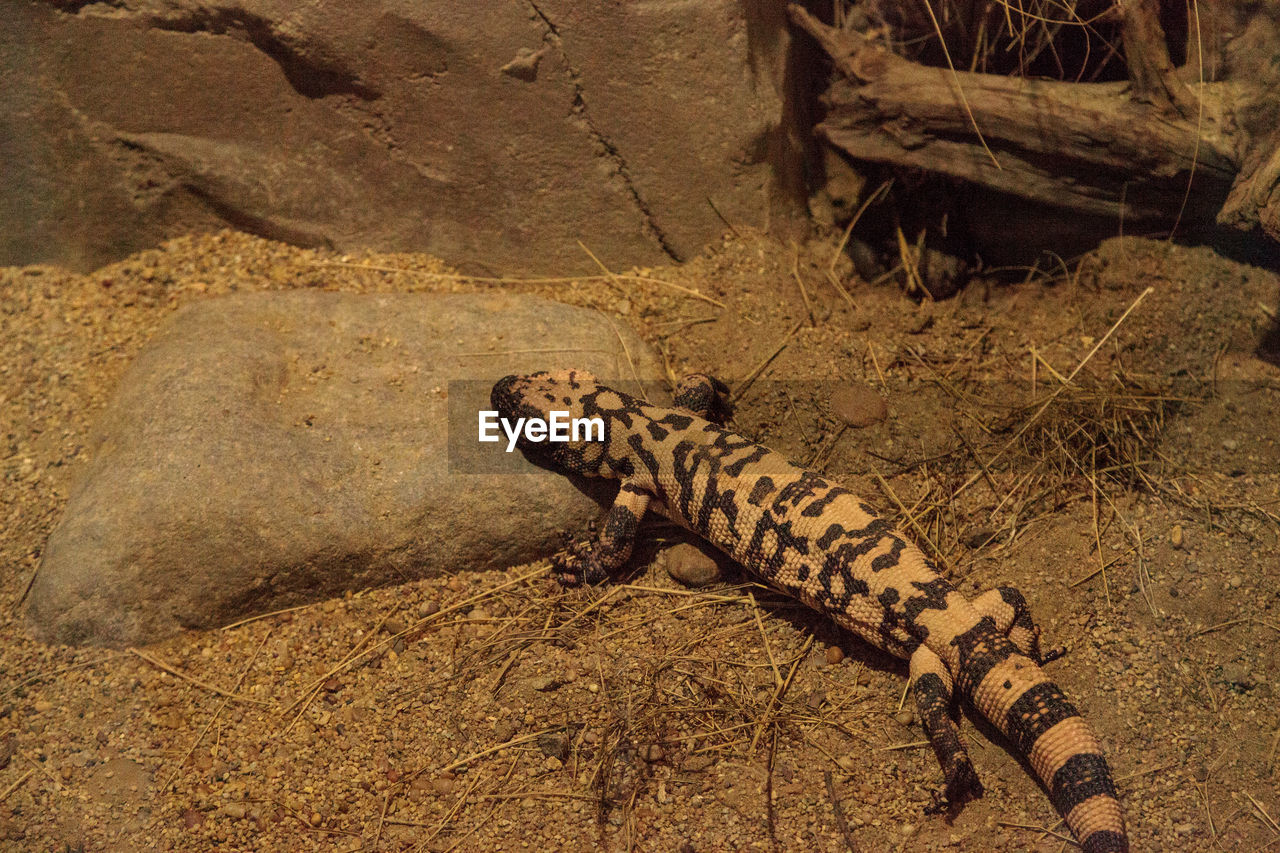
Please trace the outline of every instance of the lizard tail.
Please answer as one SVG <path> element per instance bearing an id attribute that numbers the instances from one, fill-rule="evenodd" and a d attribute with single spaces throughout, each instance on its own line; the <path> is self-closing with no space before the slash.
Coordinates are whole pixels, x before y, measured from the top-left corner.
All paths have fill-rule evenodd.
<path id="1" fill-rule="evenodd" d="M 1087 853 L 1127 853 L 1129 846 L 1113 778 L 1097 739 L 1082 716 L 1036 662 L 985 619 L 972 629 L 956 638 L 961 660 L 956 684 L 987 720 L 997 727 L 1024 756 L 1048 792 L 1052 803 Z"/>

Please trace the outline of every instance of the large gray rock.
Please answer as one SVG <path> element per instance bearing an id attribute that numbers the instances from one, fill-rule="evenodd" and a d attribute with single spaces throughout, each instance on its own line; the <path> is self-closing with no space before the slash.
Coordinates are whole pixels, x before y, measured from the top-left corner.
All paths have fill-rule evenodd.
<path id="1" fill-rule="evenodd" d="M 477 456 L 478 408 L 487 408 L 492 381 L 506 373 L 578 365 L 602 377 L 658 377 L 660 371 L 645 343 L 598 312 L 532 298 L 506 295 L 351 295 L 307 291 L 243 295 L 197 303 L 178 311 L 139 355 L 94 430 L 92 458 L 48 544 L 29 597 L 28 621 L 35 634 L 51 642 L 120 645 L 152 641 L 186 628 L 205 628 L 342 592 L 448 572 L 507 566 L 549 554 L 565 530 L 580 530 L 599 508 L 570 481 L 487 444 Z"/>
<path id="2" fill-rule="evenodd" d="M 300 4 L 287 0 L 128 0 L 95 4 L 63 0 L 0 0 L 0 162 L 0 264 L 57 263 L 86 270 L 176 235 L 229 226 L 297 244 L 431 252 L 471 272 L 596 272 L 579 239 L 611 265 L 652 264 L 694 254 L 725 229 L 709 200 L 733 223 L 765 223 L 771 153 L 789 149 L 777 143 L 785 30 L 778 7 L 724 0 L 690 4 L 633 4 L 546 2 L 392 3 L 385 0 Z"/>

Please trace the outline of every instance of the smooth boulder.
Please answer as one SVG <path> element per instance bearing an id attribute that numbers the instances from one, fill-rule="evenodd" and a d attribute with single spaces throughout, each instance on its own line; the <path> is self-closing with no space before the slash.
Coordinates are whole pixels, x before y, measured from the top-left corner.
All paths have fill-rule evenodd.
<path id="1" fill-rule="evenodd" d="M 195 303 L 180 309 L 137 357 L 93 431 L 91 458 L 45 551 L 28 599 L 28 622 L 35 635 L 52 642 L 119 646 L 153 641 L 187 628 L 212 628 L 249 616 L 365 588 L 455 571 L 505 567 L 553 552 L 566 530 L 579 530 L 599 511 L 588 486 L 531 465 L 501 443 L 479 444 L 479 414 L 494 380 L 505 374 L 574 365 L 619 381 L 661 375 L 651 351 L 633 332 L 596 311 L 506 294 L 357 295 L 301 291 L 247 294 Z"/>

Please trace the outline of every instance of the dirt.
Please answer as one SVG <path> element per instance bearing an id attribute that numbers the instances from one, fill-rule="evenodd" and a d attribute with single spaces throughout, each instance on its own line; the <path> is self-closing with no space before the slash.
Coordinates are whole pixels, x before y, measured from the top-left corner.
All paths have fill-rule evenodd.
<path id="1" fill-rule="evenodd" d="M 1011 583 L 1025 592 L 1050 641 L 1069 651 L 1048 667 L 1106 744 L 1137 850 L 1259 850 L 1279 843 L 1277 664 L 1280 371 L 1255 353 L 1274 321 L 1280 278 L 1195 250 L 1135 241 L 1111 245 L 1076 268 L 1010 285 L 975 283 L 947 303 L 914 302 L 893 285 L 851 281 L 822 241 L 795 250 L 745 230 L 686 266 L 635 272 L 668 284 L 605 278 L 525 284 L 463 280 L 424 255 L 344 255 L 293 248 L 231 232 L 179 239 L 84 276 L 39 266 L 0 272 L 0 364 L 4 434 L 0 540 L 0 850 L 847 850 L 845 832 L 861 850 L 1062 850 L 1072 846 L 1042 790 L 990 727 L 963 723 L 987 793 L 950 819 L 925 813 L 940 774 L 904 693 L 906 669 L 729 569 L 716 585 L 690 590 L 667 577 L 663 547 L 683 537 L 654 523 L 629 575 L 599 589 L 561 591 L 540 564 L 387 587 L 136 650 L 47 647 L 24 635 L 20 601 L 87 451 L 92 424 L 123 369 L 174 306 L 230 291 L 306 287 L 372 291 L 514 288 L 596 307 L 636 325 L 679 372 L 706 369 L 735 385 L 736 427 L 862 491 L 932 548 L 962 591 Z"/>

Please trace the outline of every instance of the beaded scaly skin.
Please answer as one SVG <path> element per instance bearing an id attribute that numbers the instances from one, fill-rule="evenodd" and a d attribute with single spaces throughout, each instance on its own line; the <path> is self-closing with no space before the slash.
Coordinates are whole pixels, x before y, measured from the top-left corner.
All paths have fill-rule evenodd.
<path id="1" fill-rule="evenodd" d="M 875 646 L 907 660 L 921 721 L 942 766 L 944 782 L 934 799 L 934 808 L 954 808 L 983 792 L 952 714 L 953 691 L 964 697 L 1024 756 L 1086 853 L 1122 853 L 1129 849 L 1122 812 L 1108 765 L 1089 726 L 1039 666 L 1057 655 L 1040 653 L 1039 632 L 1019 591 L 1005 586 L 968 600 L 945 579 L 924 553 L 850 491 L 709 420 L 718 416 L 725 386 L 704 375 L 687 376 L 677 388 L 675 408 L 658 407 L 605 386 L 580 370 L 505 377 L 494 386 L 490 400 L 503 418 L 548 417 L 552 411 L 568 412 L 570 417 L 600 417 L 605 423 L 605 440 L 542 444 L 520 441 L 522 449 L 547 456 L 569 473 L 620 480 L 619 495 L 595 535 L 552 557 L 563 583 L 600 582 L 629 559 L 641 517 L 651 509 L 704 537 L 771 586 L 802 601 Z"/>

